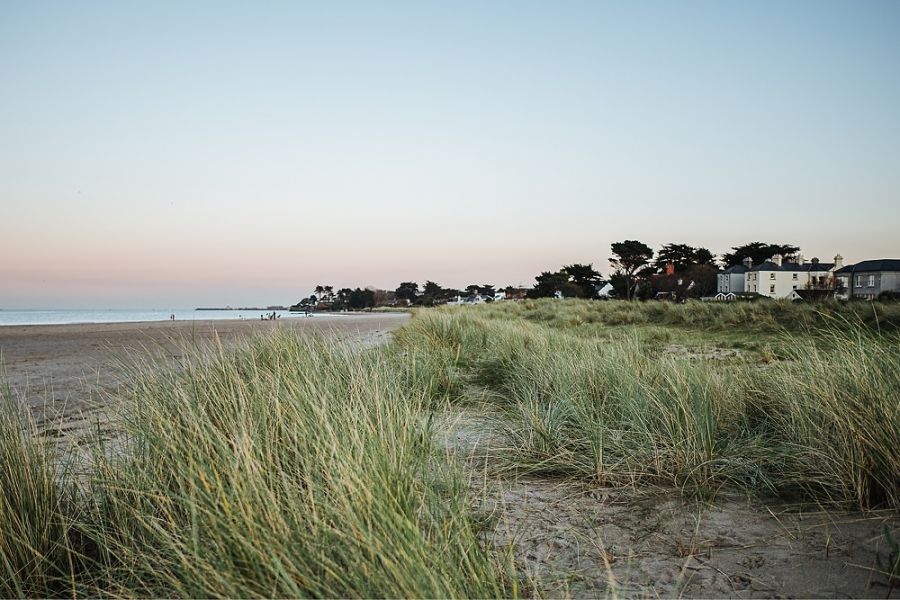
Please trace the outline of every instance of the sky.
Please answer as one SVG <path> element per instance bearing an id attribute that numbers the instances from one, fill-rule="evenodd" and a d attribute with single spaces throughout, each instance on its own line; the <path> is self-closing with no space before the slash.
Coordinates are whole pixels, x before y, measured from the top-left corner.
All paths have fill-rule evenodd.
<path id="1" fill-rule="evenodd" d="M 0 308 L 177 307 L 294 303 L 318 285 L 396 287 L 400 281 L 430 279 L 454 288 L 476 283 L 531 285 L 536 274 L 574 262 L 591 263 L 608 275 L 611 242 L 638 238 L 656 249 L 668 242 L 705 246 L 716 253 L 755 240 L 799 245 L 807 258 L 900 259 L 900 1 L 485 2 L 62 2 L 0 0 Z"/>

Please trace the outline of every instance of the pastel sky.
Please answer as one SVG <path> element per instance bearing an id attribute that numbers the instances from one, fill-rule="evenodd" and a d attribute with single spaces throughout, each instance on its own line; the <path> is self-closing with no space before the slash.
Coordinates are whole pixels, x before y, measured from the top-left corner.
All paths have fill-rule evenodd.
<path id="1" fill-rule="evenodd" d="M 530 284 L 536 273 L 572 262 L 592 262 L 608 274 L 609 244 L 622 239 L 640 239 L 656 248 L 669 241 L 705 246 L 718 253 L 752 240 L 798 243 L 807 257 L 900 258 L 900 1 L 536 2 L 69 2 L 1 0 L 0 5 L 0 307 L 157 307 L 289 303 L 307 295 L 314 285 L 395 287 L 403 279 L 461 287 L 469 283 Z"/>

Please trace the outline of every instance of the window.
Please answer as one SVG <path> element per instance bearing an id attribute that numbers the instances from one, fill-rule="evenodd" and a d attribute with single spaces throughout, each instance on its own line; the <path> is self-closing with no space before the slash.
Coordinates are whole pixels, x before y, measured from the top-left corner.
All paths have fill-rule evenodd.
<path id="1" fill-rule="evenodd" d="M 795 283 L 792 287 L 792 289 L 796 290 L 798 286 Z"/>
<path id="2" fill-rule="evenodd" d="M 770 286 L 770 293 L 774 293 L 775 291 L 775 285 L 773 284 L 771 285 Z"/>
<path id="3" fill-rule="evenodd" d="M 856 276 L 856 287 L 859 288 L 863 287 L 862 280 L 862 276 Z"/>
<path id="4" fill-rule="evenodd" d="M 799 274 L 795 273 L 792 275 L 792 279 L 795 281 L 799 280 L 798 279 L 798 275 Z"/>
<path id="5" fill-rule="evenodd" d="M 770 275 L 770 279 L 772 280 L 776 279 L 776 275 L 773 271 Z"/>
<path id="6" fill-rule="evenodd" d="M 867 287 L 875 287 L 875 275 L 868 275 Z"/>

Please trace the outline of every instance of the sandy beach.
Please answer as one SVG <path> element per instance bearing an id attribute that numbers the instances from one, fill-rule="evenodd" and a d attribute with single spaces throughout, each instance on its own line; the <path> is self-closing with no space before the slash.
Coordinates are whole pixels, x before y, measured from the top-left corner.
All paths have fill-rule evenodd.
<path id="1" fill-rule="evenodd" d="M 109 393 L 123 383 L 118 363 L 145 360 L 150 357 L 177 361 L 189 347 L 211 343 L 217 339 L 226 346 L 278 329 L 332 336 L 364 345 L 376 344 L 386 340 L 390 332 L 405 323 L 410 315 L 404 313 L 367 313 L 363 314 L 322 315 L 310 318 L 295 318 L 272 321 L 250 320 L 228 320 L 14 326 L 0 326 L 0 373 L 6 373 L 0 379 L 8 388 L 7 399 L 30 408 L 37 422 L 56 421 L 62 431 L 75 431 L 99 418 L 108 406 Z"/>

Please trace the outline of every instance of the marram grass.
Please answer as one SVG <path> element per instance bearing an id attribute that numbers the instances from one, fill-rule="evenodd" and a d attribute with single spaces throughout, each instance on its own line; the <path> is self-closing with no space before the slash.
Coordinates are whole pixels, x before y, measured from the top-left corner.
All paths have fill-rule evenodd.
<path id="1" fill-rule="evenodd" d="M 900 348 L 895 307 L 860 304 L 815 308 L 776 303 L 732 305 L 549 301 L 419 311 L 389 346 L 365 351 L 281 333 L 236 350 L 193 354 L 178 372 L 148 365 L 134 370 L 130 389 L 120 400 L 126 408 L 122 435 L 81 466 L 43 440 L 23 411 L 4 410 L 0 416 L 0 596 L 259 597 L 507 597 L 519 593 L 513 561 L 488 544 L 460 468 L 433 447 L 430 416 L 448 402 L 463 402 L 477 389 L 493 402 L 510 444 L 506 466 L 517 471 L 578 478 L 604 485 L 664 485 L 708 497 L 723 489 L 840 505 L 900 507 Z M 780 352 L 717 362 L 667 351 L 673 336 L 703 335 L 710 329 L 750 338 L 759 330 L 778 337 Z M 13 405 L 8 390 L 2 406 Z"/>
<path id="2" fill-rule="evenodd" d="M 34 438 L 23 435 L 19 423 L 7 418 L 0 429 L 0 451 L 4 452 L 3 507 L 0 517 L 0 559 L 4 568 L 0 596 L 88 595 L 214 597 L 394 597 L 490 597 L 516 595 L 507 561 L 483 549 L 460 473 L 433 450 L 426 409 L 433 398 L 420 371 L 429 361 L 406 355 L 401 360 L 387 348 L 358 353 L 342 346 L 282 334 L 255 342 L 251 347 L 191 363 L 181 372 L 139 370 L 128 399 L 127 436 L 118 452 L 98 451 L 88 478 L 70 482 Z M 59 489 L 78 484 L 79 498 L 61 498 Z"/>
<path id="3" fill-rule="evenodd" d="M 548 301 L 435 311 L 421 314 L 397 336 L 401 346 L 455 358 L 450 370 L 457 380 L 483 386 L 505 416 L 511 447 L 510 466 L 532 473 L 588 478 L 603 484 L 623 485 L 643 482 L 673 486 L 706 496 L 726 487 L 767 495 L 867 506 L 900 506 L 900 343 L 897 336 L 847 315 L 882 310 L 878 306 L 827 307 L 824 314 L 775 302 L 761 314 L 780 312 L 820 324 L 818 329 L 803 329 L 785 322 L 779 342 L 786 355 L 775 362 L 715 361 L 682 358 L 625 327 L 608 338 L 584 335 L 583 326 L 590 315 L 624 312 L 639 315 L 655 311 L 707 310 L 699 302 L 685 308 L 656 303 L 634 308 L 623 302 Z M 747 337 L 753 337 L 757 305 L 726 305 L 712 310 L 728 312 Z M 894 313 L 880 316 L 882 327 Z"/>

